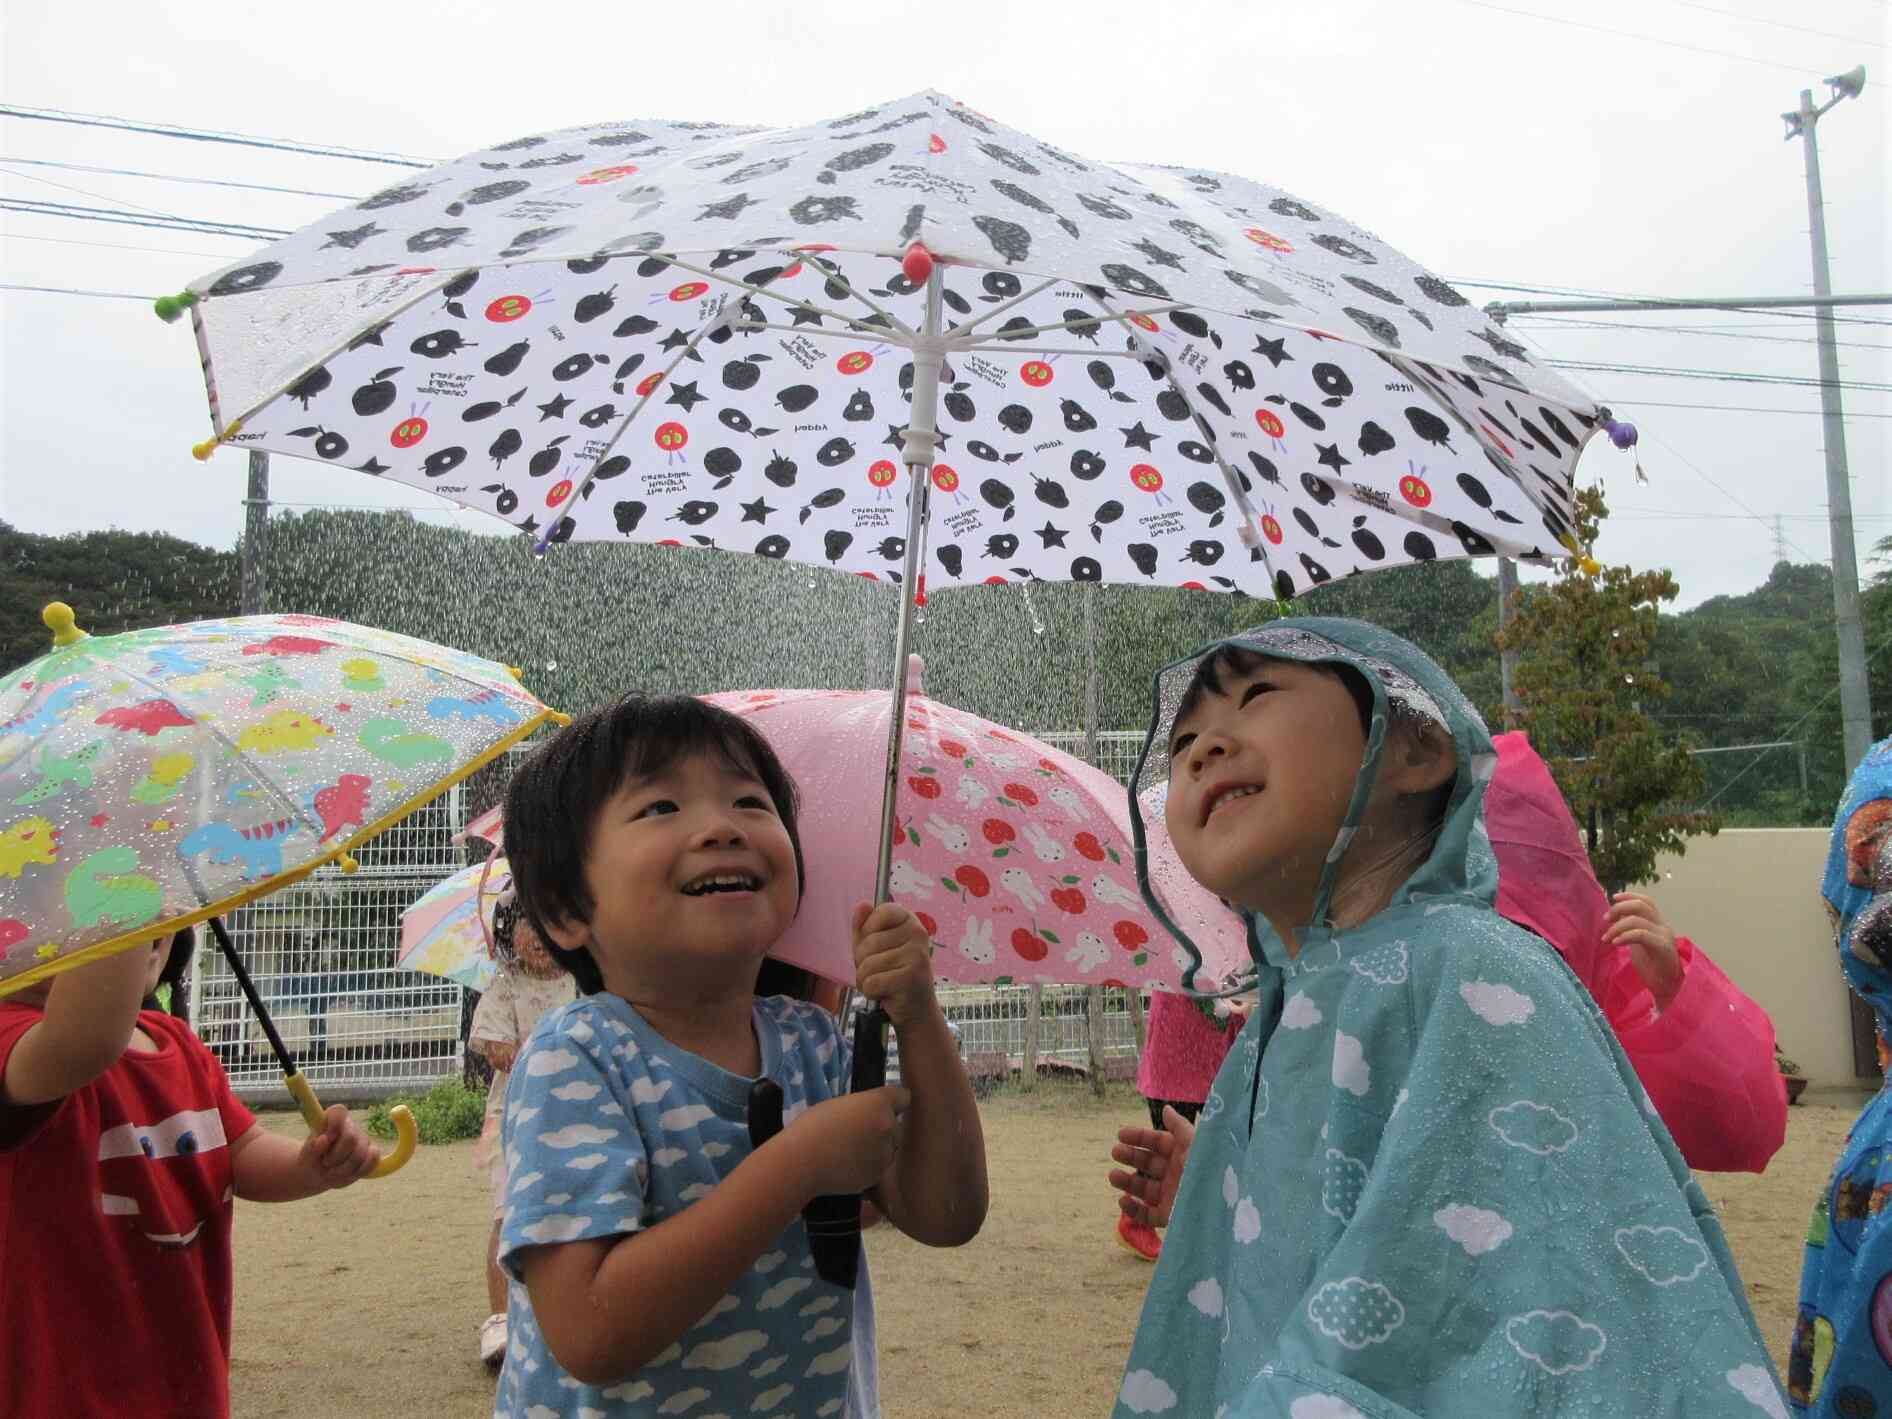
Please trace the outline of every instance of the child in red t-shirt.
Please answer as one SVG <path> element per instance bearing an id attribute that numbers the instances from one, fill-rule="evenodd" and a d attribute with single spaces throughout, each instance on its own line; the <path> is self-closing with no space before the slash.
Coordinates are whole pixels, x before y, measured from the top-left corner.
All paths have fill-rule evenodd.
<path id="1" fill-rule="evenodd" d="M 341 1105 L 329 1109 L 323 1131 L 302 1142 L 265 1131 L 232 1092 L 221 1066 L 181 1020 L 139 1008 L 163 969 L 175 937 L 128 950 L 0 1000 L 0 1376 L 0 1419 L 48 1414 L 227 1417 L 232 1278 L 231 1199 L 291 1201 L 355 1182 L 377 1164 L 379 1152 Z"/>

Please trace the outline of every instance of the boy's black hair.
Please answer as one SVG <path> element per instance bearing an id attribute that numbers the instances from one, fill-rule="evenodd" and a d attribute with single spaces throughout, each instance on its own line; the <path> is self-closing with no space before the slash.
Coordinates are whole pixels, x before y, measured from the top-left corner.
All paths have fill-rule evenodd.
<path id="1" fill-rule="evenodd" d="M 185 927 L 172 936 L 166 961 L 157 981 L 157 986 L 169 985 L 171 989 L 169 1012 L 173 1017 L 189 1022 L 189 1003 L 184 987 L 184 979 L 190 968 L 196 950 L 196 932 L 194 927 Z M 155 990 L 142 1003 L 142 1009 L 160 1010 L 164 1008 Z"/>
<path id="2" fill-rule="evenodd" d="M 521 910 L 555 960 L 574 977 L 582 994 L 603 990 L 602 971 L 586 949 L 568 950 L 557 945 L 549 924 L 555 921 L 589 921 L 595 906 L 583 874 L 597 815 L 627 780 L 661 772 L 680 759 L 706 751 L 756 778 L 765 786 L 794 849 L 799 893 L 805 892 L 805 865 L 797 828 L 798 793 L 794 782 L 765 739 L 749 721 L 694 697 L 630 695 L 579 717 L 530 755 L 514 775 L 507 790 L 504 813 L 506 847 Z"/>

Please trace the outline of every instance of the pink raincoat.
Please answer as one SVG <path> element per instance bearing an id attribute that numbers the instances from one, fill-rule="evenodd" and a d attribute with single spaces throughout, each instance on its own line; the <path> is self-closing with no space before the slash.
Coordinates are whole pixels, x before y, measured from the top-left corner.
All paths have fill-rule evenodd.
<path id="1" fill-rule="evenodd" d="M 1684 980 L 1672 1005 L 1659 1015 L 1626 947 L 1603 945 L 1609 900 L 1591 869 L 1580 832 L 1547 766 L 1520 732 L 1494 736 L 1500 762 L 1485 797 L 1486 824 L 1499 864 L 1498 912 L 1551 942 L 1599 1003 L 1689 1166 L 1706 1171 L 1762 1171 L 1784 1140 L 1787 1102 L 1774 1057 L 1774 1033 L 1770 1019 L 1686 936 L 1676 939 Z"/>

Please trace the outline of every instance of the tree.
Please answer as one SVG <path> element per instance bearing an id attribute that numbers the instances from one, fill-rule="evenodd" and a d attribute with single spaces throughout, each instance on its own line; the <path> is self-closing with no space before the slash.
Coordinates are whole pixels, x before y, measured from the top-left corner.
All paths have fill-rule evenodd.
<path id="1" fill-rule="evenodd" d="M 1519 653 L 1515 684 L 1521 705 L 1520 723 L 1548 763 L 1584 832 L 1593 869 L 1610 892 L 1654 878 L 1658 855 L 1684 852 L 1687 837 L 1718 831 L 1713 816 L 1676 807 L 1698 800 L 1704 781 L 1684 742 L 1670 733 L 1645 709 L 1671 693 L 1653 665 L 1662 603 L 1674 600 L 1680 589 L 1667 569 L 1644 572 L 1587 562 L 1570 564 L 1550 586 L 1520 593 L 1500 644 Z M 1577 496 L 1577 531 L 1583 545 L 1592 545 L 1608 509 L 1599 489 L 1584 489 Z"/>

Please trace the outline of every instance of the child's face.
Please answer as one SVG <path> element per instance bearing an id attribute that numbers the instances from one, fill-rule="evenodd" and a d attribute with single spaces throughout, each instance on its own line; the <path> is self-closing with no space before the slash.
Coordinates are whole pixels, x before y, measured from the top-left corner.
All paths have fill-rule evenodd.
<path id="1" fill-rule="evenodd" d="M 750 989 L 755 964 L 792 921 L 799 899 L 793 847 L 766 787 L 748 769 L 734 767 L 715 754 L 699 754 L 677 760 L 653 776 L 627 781 L 600 811 L 590 829 L 585 875 L 594 906 L 589 923 L 560 923 L 553 933 L 557 945 L 590 949 L 609 989 L 626 996 L 740 983 Z"/>
<path id="2" fill-rule="evenodd" d="M 550 971 L 555 964 L 541 939 L 523 914 L 513 924 L 513 949 L 519 960 L 528 971 L 540 974 Z"/>
<path id="3" fill-rule="evenodd" d="M 1292 661 L 1260 660 L 1249 671 L 1227 670 L 1220 675 L 1224 693 L 1205 692 L 1171 731 L 1171 778 L 1165 821 L 1182 863 L 1199 883 L 1245 909 L 1273 916 L 1311 912 L 1324 862 L 1337 839 L 1364 756 L 1365 742 L 1353 698 L 1337 674 Z"/>

